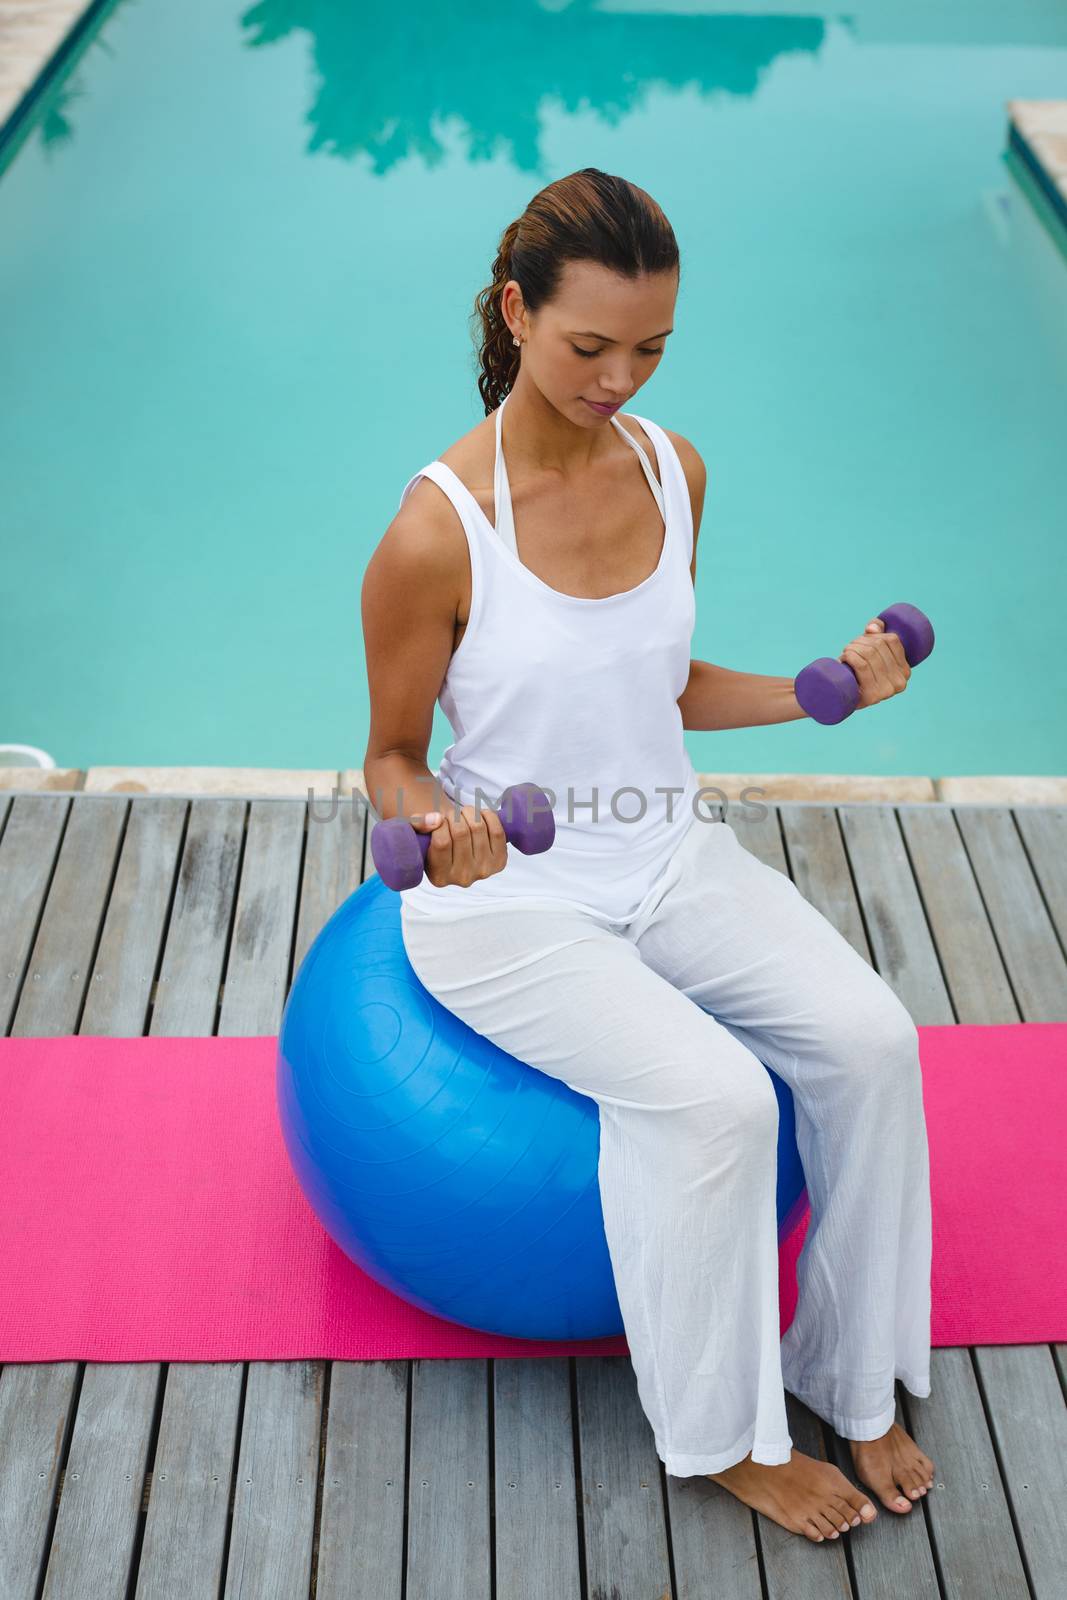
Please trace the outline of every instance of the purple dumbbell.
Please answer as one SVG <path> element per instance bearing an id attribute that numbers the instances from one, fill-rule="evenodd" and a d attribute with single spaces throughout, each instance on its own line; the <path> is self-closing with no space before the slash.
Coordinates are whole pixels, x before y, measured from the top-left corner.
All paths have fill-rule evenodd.
<path id="1" fill-rule="evenodd" d="M 371 833 L 371 852 L 375 867 L 385 884 L 396 891 L 416 886 L 423 877 L 426 858 L 432 835 L 418 832 L 405 818 L 397 817 L 378 822 Z M 531 782 L 505 788 L 497 809 L 507 841 L 527 856 L 548 850 L 555 838 L 555 819 L 546 794 Z"/>
<path id="2" fill-rule="evenodd" d="M 859 684 L 850 666 L 839 660 L 824 657 L 814 660 L 800 672 L 794 683 L 795 697 L 805 712 L 821 724 L 832 725 L 843 721 L 855 710 L 860 698 Z M 900 638 L 909 667 L 913 668 L 927 658 L 934 646 L 934 631 L 928 618 L 913 605 L 898 602 L 877 614 L 888 632 L 895 632 Z"/>

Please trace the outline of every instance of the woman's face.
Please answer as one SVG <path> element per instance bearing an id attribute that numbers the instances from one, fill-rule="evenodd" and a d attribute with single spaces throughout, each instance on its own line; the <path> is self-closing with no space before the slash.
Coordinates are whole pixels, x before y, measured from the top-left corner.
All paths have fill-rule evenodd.
<path id="1" fill-rule="evenodd" d="M 596 410 L 593 401 L 616 410 L 630 401 L 657 368 L 672 327 L 679 280 L 677 270 L 645 274 L 630 281 L 596 262 L 566 262 L 555 298 L 534 314 L 523 311 L 518 283 L 511 281 L 505 293 L 514 295 L 512 326 L 518 320 L 522 339 L 522 369 L 551 404 L 572 421 L 589 428 L 607 423 L 612 410 Z"/>

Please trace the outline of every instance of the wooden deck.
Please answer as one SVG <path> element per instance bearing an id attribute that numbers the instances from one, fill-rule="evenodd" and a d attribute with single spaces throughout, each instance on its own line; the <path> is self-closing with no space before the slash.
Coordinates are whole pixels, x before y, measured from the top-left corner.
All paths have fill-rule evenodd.
<path id="1" fill-rule="evenodd" d="M 903 1517 L 881 1507 L 877 1523 L 818 1546 L 755 1514 L 713 1483 L 665 1476 L 625 1357 L 560 1359 L 7 1364 L 0 1372 L 0 1600 L 251 1597 L 387 1600 L 716 1600 L 957 1597 L 961 1600 L 1061 1600 L 1067 1592 L 1067 1423 L 1064 1345 L 934 1349 L 931 1398 L 917 1401 L 898 1386 L 898 1415 L 937 1464 L 936 1488 Z M 330 823 L 309 820 L 307 799 L 0 793 L 0 1020 L 11 1035 L 234 1035 L 275 1033 L 294 970 L 323 921 L 368 872 L 366 803 L 348 801 Z M 895 989 L 918 1024 L 1067 1019 L 1067 806 L 834 805 L 782 803 L 758 826 L 737 806 L 728 815 L 746 847 L 791 877 Z M 847 1446 L 789 1395 L 791 1433 L 799 1449 L 829 1456 L 854 1480 Z"/>

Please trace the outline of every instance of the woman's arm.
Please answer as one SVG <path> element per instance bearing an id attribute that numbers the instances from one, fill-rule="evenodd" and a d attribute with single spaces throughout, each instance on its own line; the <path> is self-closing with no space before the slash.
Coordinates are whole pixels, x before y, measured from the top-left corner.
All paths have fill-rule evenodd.
<path id="1" fill-rule="evenodd" d="M 693 660 L 685 690 L 678 701 L 684 729 L 715 730 L 760 726 L 796 720 L 807 716 L 795 698 L 793 678 L 772 676 L 735 671 L 700 660 Z"/>
<path id="2" fill-rule="evenodd" d="M 369 803 L 384 821 L 401 815 L 429 837 L 424 877 L 433 885 L 466 887 L 503 869 L 508 862 L 507 839 L 499 814 L 486 806 L 455 805 L 426 763 L 435 705 L 451 658 L 469 561 L 466 538 L 457 515 L 433 480 L 420 479 L 397 514 L 368 563 L 362 589 L 362 614 L 372 718 L 363 768 Z"/>
<path id="3" fill-rule="evenodd" d="M 362 586 L 361 607 L 370 704 L 370 728 L 362 769 L 371 804 L 382 819 L 441 810 L 446 798 L 426 762 L 434 708 L 452 651 L 460 596 L 462 566 L 468 559 L 464 535 L 439 488 L 424 478 L 417 483 L 390 524 L 367 565 Z"/>

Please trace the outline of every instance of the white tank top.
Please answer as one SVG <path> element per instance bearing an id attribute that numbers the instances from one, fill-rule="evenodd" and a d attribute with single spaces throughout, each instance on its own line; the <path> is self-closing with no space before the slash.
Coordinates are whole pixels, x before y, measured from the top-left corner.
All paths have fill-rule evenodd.
<path id="1" fill-rule="evenodd" d="M 700 787 L 686 748 L 678 700 L 688 682 L 695 603 L 691 573 L 693 526 L 687 481 L 674 447 L 661 427 L 630 412 L 656 446 L 659 483 L 643 449 L 616 418 L 612 424 L 637 454 L 664 521 L 663 547 L 655 570 L 633 588 L 598 599 L 559 592 L 535 575 L 518 557 L 501 434 L 504 400 L 496 411 L 495 529 L 459 476 L 442 460 L 432 460 L 408 481 L 400 504 L 421 476 L 431 477 L 447 495 L 462 522 L 470 553 L 472 589 L 468 624 L 448 666 L 438 698 L 455 736 L 442 757 L 437 775 L 448 799 L 495 809 L 510 784 L 531 782 L 548 791 L 557 828 L 549 851 L 528 857 L 510 845 L 504 869 L 467 887 L 422 882 L 399 893 L 408 908 L 445 915 L 531 897 L 561 901 L 613 919 L 628 919 L 657 880 L 697 814 L 693 801 Z"/>

